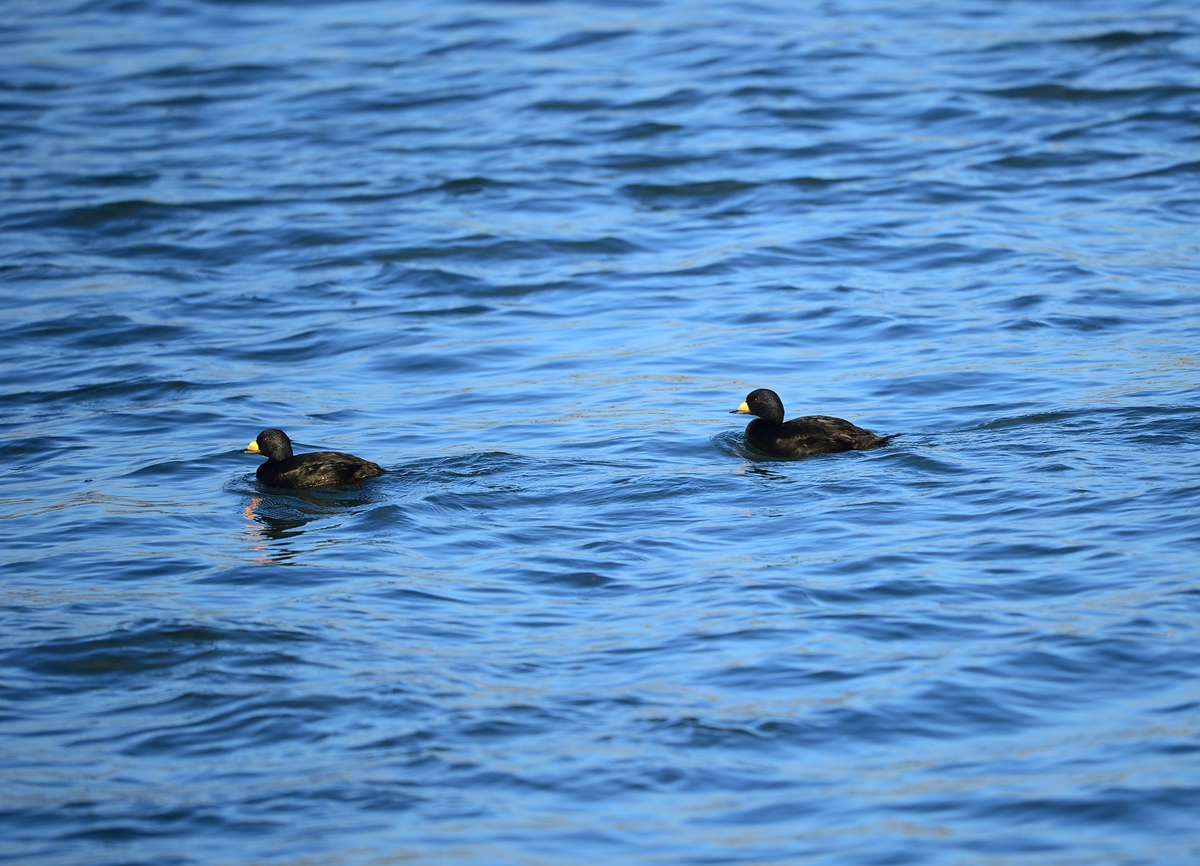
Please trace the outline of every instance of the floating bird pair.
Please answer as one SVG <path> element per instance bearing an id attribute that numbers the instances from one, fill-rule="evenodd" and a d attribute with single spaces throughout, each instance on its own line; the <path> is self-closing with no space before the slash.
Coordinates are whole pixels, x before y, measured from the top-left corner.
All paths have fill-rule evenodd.
<path id="1" fill-rule="evenodd" d="M 887 444 L 895 436 L 879 436 L 842 419 L 822 415 L 799 417 L 785 422 L 783 404 L 776 393 L 767 389 L 759 389 L 750 393 L 742 404 L 731 413 L 757 416 L 745 428 L 745 441 L 757 450 L 778 456 L 793 457 L 876 448 Z M 377 464 L 343 452 L 314 452 L 294 456 L 290 439 L 283 431 L 268 428 L 246 447 L 248 453 L 260 453 L 268 459 L 257 468 L 256 475 L 266 485 L 287 488 L 309 488 L 333 486 L 357 482 L 382 474 L 386 471 Z"/>

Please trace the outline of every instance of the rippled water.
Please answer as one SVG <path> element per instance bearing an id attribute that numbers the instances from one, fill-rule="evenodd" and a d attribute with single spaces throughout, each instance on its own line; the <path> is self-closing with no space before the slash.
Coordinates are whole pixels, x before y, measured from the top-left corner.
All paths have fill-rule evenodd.
<path id="1" fill-rule="evenodd" d="M 1200 20 L 1187 2 L 678 2 L 95 2 L 11 3 L 0 16 L 0 422 L 3 426 L 0 861 L 26 864 L 437 863 L 1182 864 L 1200 861 L 1200 291 Z M 746 452 L 732 409 L 755 386 L 779 390 L 790 413 L 825 412 L 901 438 L 885 449 L 784 462 Z M 348 449 L 396 471 L 358 488 L 293 493 L 261 487 L 242 446 L 267 425 L 285 428 L 304 449 Z"/>

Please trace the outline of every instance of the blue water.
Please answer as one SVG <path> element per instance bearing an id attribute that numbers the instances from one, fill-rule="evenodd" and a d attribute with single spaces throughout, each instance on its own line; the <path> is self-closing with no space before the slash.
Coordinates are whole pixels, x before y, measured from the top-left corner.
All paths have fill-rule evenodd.
<path id="1" fill-rule="evenodd" d="M 46 0 L 0 11 L 0 562 L 0 863 L 113 864 L 1195 864 L 1200 858 L 1200 24 L 1191 0 L 711 2 L 273 2 Z M 755 387 L 778 390 L 791 414 L 826 412 L 899 439 L 884 449 L 785 461 L 747 452 L 733 408 Z M 395 470 L 358 488 L 290 493 L 261 486 L 243 446 L 265 427 L 284 428 L 303 450 L 348 450 Z"/>

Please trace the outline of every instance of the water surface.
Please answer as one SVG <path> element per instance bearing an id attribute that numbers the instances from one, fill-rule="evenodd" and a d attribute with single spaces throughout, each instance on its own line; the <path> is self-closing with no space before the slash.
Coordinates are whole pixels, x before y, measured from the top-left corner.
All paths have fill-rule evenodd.
<path id="1" fill-rule="evenodd" d="M 76 2 L 21 4 L 0 17 L 0 295 L 1 583 L 0 861 L 25 864 L 438 863 L 1186 864 L 1200 859 L 1200 456 L 1197 194 L 1200 27 L 1187 2 L 830 2 L 802 10 L 786 2 Z M 822 411 L 901 438 L 884 449 L 785 462 L 747 451 L 731 411 L 756 386 L 777 389 L 791 414 Z M 357 488 L 289 493 L 260 486 L 243 445 L 265 427 L 283 427 L 304 450 L 351 450 L 395 471 Z"/>

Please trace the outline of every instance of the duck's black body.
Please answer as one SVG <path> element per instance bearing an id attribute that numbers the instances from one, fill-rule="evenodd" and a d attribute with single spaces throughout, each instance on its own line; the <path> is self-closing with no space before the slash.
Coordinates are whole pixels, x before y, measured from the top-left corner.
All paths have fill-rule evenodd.
<path id="1" fill-rule="evenodd" d="M 248 444 L 245 450 L 251 453 L 259 453 L 267 457 L 267 461 L 257 467 L 256 476 L 263 484 L 285 488 L 311 488 L 335 486 L 357 482 L 382 474 L 386 471 L 377 464 L 349 454 L 340 452 L 315 452 L 293 455 L 291 441 L 284 432 L 276 429 L 269 429 L 261 432 L 255 440 Z"/>
<path id="2" fill-rule="evenodd" d="M 750 393 L 742 404 L 730 414 L 749 414 L 758 416 L 748 424 L 745 431 L 746 442 L 758 450 L 779 456 L 792 457 L 876 448 L 887 444 L 894 436 L 879 436 L 842 419 L 821 415 L 800 417 L 784 422 L 784 406 L 776 393 L 767 389 L 759 389 Z"/>

